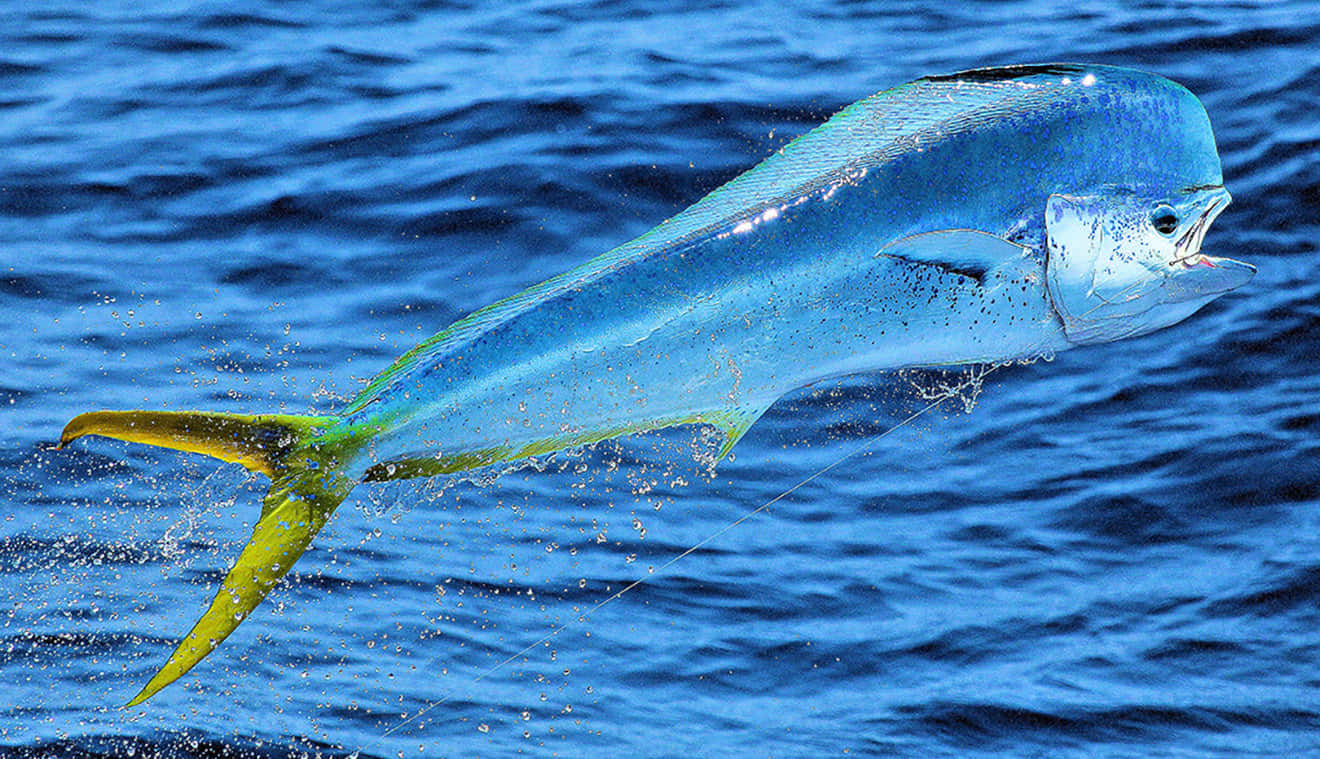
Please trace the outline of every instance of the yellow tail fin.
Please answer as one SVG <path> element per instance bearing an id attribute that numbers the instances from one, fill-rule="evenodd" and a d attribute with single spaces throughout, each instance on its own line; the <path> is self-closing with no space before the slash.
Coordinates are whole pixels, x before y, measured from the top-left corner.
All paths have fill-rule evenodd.
<path id="1" fill-rule="evenodd" d="M 212 603 L 164 665 L 126 706 L 136 706 L 190 670 L 220 644 L 248 615 L 290 569 L 356 483 L 339 473 L 331 446 L 318 446 L 315 442 L 318 427 L 328 426 L 335 418 L 282 415 L 244 415 L 196 412 L 105 411 L 79 415 L 67 425 L 61 436 L 61 447 L 84 435 L 96 435 L 209 455 L 269 476 L 273 480 L 252 535 L 223 582 Z"/>

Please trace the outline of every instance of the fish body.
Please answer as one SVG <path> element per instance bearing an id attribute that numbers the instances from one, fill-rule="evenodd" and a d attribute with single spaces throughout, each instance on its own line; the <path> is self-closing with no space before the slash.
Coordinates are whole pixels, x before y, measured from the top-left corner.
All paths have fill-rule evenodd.
<path id="1" fill-rule="evenodd" d="M 406 354 L 378 376 L 337 416 L 311 417 L 163 412 L 92 412 L 70 421 L 61 443 L 90 433 L 205 453 L 268 475 L 273 480 L 254 533 L 206 614 L 132 703 L 145 699 L 201 660 L 256 607 L 357 483 L 459 471 L 676 424 L 707 423 L 725 430 L 724 454 L 770 405 L 790 391 L 830 377 L 870 370 L 1012 360 L 1135 335 L 1174 323 L 1251 277 L 1251 266 L 1199 254 L 1206 227 L 1228 202 L 1209 120 L 1193 94 L 1162 77 L 1126 69 L 1056 64 L 980 70 L 917 80 L 858 102 L 665 223 L 592 261 L 466 317 Z"/>
<path id="2" fill-rule="evenodd" d="M 1114 188 L 1154 196 L 1223 185 L 1209 122 L 1195 97 L 1169 80 L 1117 68 L 1055 66 L 1020 70 L 1015 77 L 929 77 L 861 101 L 657 229 L 577 269 L 474 316 L 406 357 L 355 398 L 332 434 L 375 436 L 365 465 L 484 453 L 500 458 L 681 422 L 708 421 L 733 434 L 785 393 L 828 377 L 873 369 L 1004 360 L 1063 350 L 1073 345 L 1046 291 L 1045 209 L 1050 195 Z M 958 260 L 943 260 L 937 246 L 916 255 L 900 241 L 933 234 L 965 249 Z"/>

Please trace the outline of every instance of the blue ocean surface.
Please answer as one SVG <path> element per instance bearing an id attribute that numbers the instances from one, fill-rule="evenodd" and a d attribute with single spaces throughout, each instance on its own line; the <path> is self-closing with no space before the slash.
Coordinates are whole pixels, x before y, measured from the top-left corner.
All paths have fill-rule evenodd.
<path id="1" fill-rule="evenodd" d="M 1008 756 L 1320 756 L 1320 160 L 1320 4 L 1305 2 L 750 3 L 564 2 L 7 2 L 0 31 L 0 554 L 0 757 Z M 1053 59 L 1132 66 L 1172 77 L 1201 97 L 1216 131 L 1233 205 L 1212 226 L 1204 249 L 1257 264 L 1254 281 L 1167 331 L 977 375 L 963 370 L 852 377 L 794 394 L 771 409 L 712 476 L 696 460 L 700 429 L 643 435 L 479 480 L 420 481 L 359 488 L 269 600 L 195 671 L 139 707 L 122 710 L 204 608 L 256 520 L 264 481 L 202 457 L 96 439 L 49 451 L 71 416 L 101 407 L 303 413 L 334 410 L 402 351 L 469 312 L 574 266 L 651 228 L 856 99 L 926 74 Z M 966 386 L 907 425 L 895 426 L 959 382 Z"/>

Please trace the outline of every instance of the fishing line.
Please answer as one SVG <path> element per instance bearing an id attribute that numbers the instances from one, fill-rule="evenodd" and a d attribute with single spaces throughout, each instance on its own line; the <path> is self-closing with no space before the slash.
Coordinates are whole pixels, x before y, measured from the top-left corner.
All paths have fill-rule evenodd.
<path id="1" fill-rule="evenodd" d="M 474 685 L 526 654 L 549 641 L 568 628 L 583 622 L 598 610 L 652 578 L 664 573 L 669 567 L 792 494 L 854 456 L 868 452 L 881 440 L 947 401 L 960 396 L 969 387 L 977 393 L 983 379 L 996 369 L 1000 364 L 991 364 L 974 369 L 969 377 L 954 385 L 945 387 L 929 404 L 912 413 L 877 436 L 861 441 L 832 461 L 777 495 L 720 528 L 655 569 L 600 601 L 571 621 L 557 626 L 540 638 L 483 671 L 472 679 L 468 686 Z M 415 714 L 386 729 L 382 735 L 389 736 L 420 719 L 434 709 L 447 703 L 454 696 L 449 695 L 424 707 Z"/>

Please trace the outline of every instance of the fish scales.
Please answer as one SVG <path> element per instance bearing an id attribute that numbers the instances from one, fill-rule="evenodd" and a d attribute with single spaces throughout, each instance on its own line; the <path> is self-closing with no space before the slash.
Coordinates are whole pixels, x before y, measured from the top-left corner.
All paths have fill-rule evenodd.
<path id="1" fill-rule="evenodd" d="M 1199 252 L 1206 228 L 1229 202 L 1208 117 L 1191 92 L 1157 75 L 1111 67 L 1050 63 L 986 69 L 920 79 L 858 102 L 658 227 L 575 269 L 473 313 L 405 354 L 368 384 L 340 415 L 308 416 L 213 412 L 95 411 L 75 417 L 61 434 L 61 446 L 92 434 L 207 454 L 271 477 L 252 536 L 199 621 L 129 704 L 139 704 L 199 663 L 254 610 L 299 557 L 357 483 L 457 472 L 674 424 L 708 423 L 724 430 L 723 456 L 771 404 L 787 393 L 830 377 L 881 369 L 1010 360 L 1138 335 L 1179 321 L 1252 277 L 1251 265 Z"/>
<path id="2" fill-rule="evenodd" d="M 974 342 L 957 351 L 939 338 L 945 319 L 923 320 L 913 301 L 909 329 L 893 329 L 892 312 L 876 320 L 875 303 L 893 304 L 907 297 L 903 266 L 876 267 L 874 254 L 895 239 L 939 229 L 968 228 L 1004 235 L 1016 230 L 1039 250 L 1044 198 L 1058 189 L 1107 183 L 1137 187 L 1165 182 L 1167 160 L 1197 184 L 1219 183 L 1219 164 L 1202 160 L 1213 141 L 1203 111 L 1191 122 L 1193 139 L 1167 140 L 1162 125 L 1181 116 L 1181 100 L 1161 97 L 1176 84 L 1106 69 L 1101 78 L 1080 67 L 1068 75 L 1032 72 L 1011 80 L 916 82 L 858 103 L 661 227 L 563 276 L 555 289 L 521 300 L 467 336 L 414 356 L 391 384 L 357 400 L 345 426 L 390 426 L 377 440 L 377 457 L 406 459 L 506 446 L 514 449 L 569 430 L 651 429 L 674 419 L 707 418 L 741 405 L 762 406 L 811 381 L 867 369 L 998 360 L 1066 348 L 1043 293 L 1036 302 L 998 303 L 998 319 L 976 316 L 987 290 L 950 282 L 957 319 L 974 321 L 956 340 Z M 1123 128 L 1132 111 L 1154 130 Z M 423 440 L 411 439 L 400 418 L 421 425 Z M 731 374 L 712 369 L 732 363 L 740 368 L 738 389 Z M 1017 273 L 1043 282 L 1043 264 Z M 1102 160 L 1077 161 L 1078 154 L 1094 154 Z M 812 323 L 821 340 L 801 331 Z"/>

